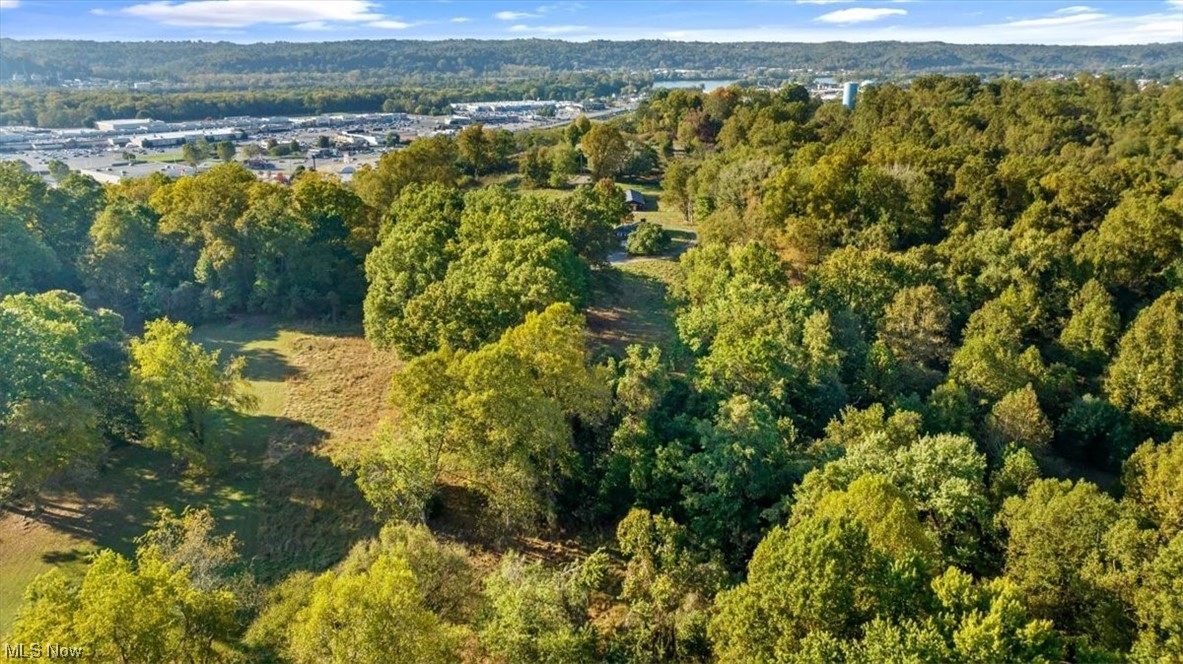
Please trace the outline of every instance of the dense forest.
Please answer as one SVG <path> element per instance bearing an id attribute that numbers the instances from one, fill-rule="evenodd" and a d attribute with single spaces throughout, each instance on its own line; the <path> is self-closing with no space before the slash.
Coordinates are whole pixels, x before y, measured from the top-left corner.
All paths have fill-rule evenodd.
<path id="1" fill-rule="evenodd" d="M 1155 662 L 1183 660 L 1183 84 L 1149 85 L 1086 75 L 1060 82 L 929 76 L 865 89 L 855 110 L 811 99 L 804 88 L 659 91 L 627 118 L 514 136 L 474 126 L 456 135 L 420 139 L 359 171 L 351 183 L 305 171 L 290 186 L 263 182 L 233 162 L 175 181 L 159 176 L 105 186 L 73 173 L 50 186 L 10 162 L 0 174 L 0 480 L 10 505 L 32 505 L 53 476 L 96 469 L 111 445 L 143 445 L 173 455 L 180 473 L 217 478 L 227 458 L 227 415 L 254 407 L 240 358 L 224 358 L 191 340 L 192 324 L 244 315 L 356 321 L 374 348 L 398 354 L 387 418 L 369 441 L 334 459 L 372 507 L 382 530 L 337 558 L 302 567 L 247 558 L 204 506 L 161 514 L 131 555 L 101 550 L 76 577 L 54 570 L 32 583 L 7 641 L 75 643 L 97 661 L 250 661 L 409 662 Z M 614 281 L 615 226 L 631 216 L 615 179 L 661 179 L 660 206 L 697 231 L 699 243 L 678 257 L 668 284 L 674 338 L 618 351 L 589 343 L 588 301 Z M 563 561 L 530 555 L 526 542 L 566 537 L 584 546 Z M 569 185 L 584 160 L 595 185 Z"/>
<path id="2" fill-rule="evenodd" d="M 0 39 L 0 78 L 8 79 L 13 74 L 37 74 L 67 78 L 99 77 L 121 80 L 160 80 L 204 85 L 257 86 L 273 77 L 334 75 L 321 82 L 330 86 L 345 74 L 382 84 L 405 84 L 407 77 L 446 78 L 527 77 L 560 72 L 599 71 L 651 72 L 654 68 L 743 72 L 766 68 L 862 72 L 882 76 L 937 72 L 992 74 L 1107 72 L 1169 76 L 1183 68 L 1183 47 L 1177 44 L 1106 46 L 993 45 L 888 42 L 807 44 L 766 42 L 714 43 L 657 40 L 568 42 L 560 40 L 362 40 L 315 43 L 143 42 L 107 42 Z"/>

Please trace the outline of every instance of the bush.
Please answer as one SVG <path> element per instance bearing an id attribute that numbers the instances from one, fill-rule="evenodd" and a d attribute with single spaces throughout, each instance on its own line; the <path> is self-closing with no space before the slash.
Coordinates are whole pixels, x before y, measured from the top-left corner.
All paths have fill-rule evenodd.
<path id="1" fill-rule="evenodd" d="M 664 228 L 656 224 L 642 221 L 629 236 L 626 243 L 626 250 L 631 255 L 651 255 L 659 253 L 668 248 L 671 242 L 671 236 Z"/>

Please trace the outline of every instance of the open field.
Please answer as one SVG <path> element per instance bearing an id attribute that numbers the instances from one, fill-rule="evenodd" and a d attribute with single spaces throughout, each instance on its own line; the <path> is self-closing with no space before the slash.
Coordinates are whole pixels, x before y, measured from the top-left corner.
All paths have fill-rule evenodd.
<path id="1" fill-rule="evenodd" d="M 683 351 L 677 337 L 673 316 L 668 298 L 668 286 L 676 271 L 676 264 L 668 258 L 648 258 L 629 261 L 601 274 L 592 302 L 586 309 L 588 328 L 601 350 L 622 357 L 629 344 L 658 345 L 668 357 L 678 357 Z"/>
<path id="2" fill-rule="evenodd" d="M 137 156 L 135 161 L 169 163 L 179 163 L 183 161 L 182 153 L 179 151 L 154 154 L 150 153 Z"/>
<path id="3" fill-rule="evenodd" d="M 15 511 L 0 514 L 0 634 L 10 627 L 27 583 L 56 565 L 71 573 L 81 573 L 88 554 L 99 548 L 110 548 L 126 555 L 134 553 L 134 539 L 149 528 L 161 508 L 209 507 L 224 532 L 235 532 L 244 555 L 267 582 L 296 569 L 322 570 L 337 562 L 353 542 L 374 532 L 372 513 L 353 484 L 327 457 L 329 447 L 339 450 L 366 439 L 385 407 L 387 386 L 395 365 L 393 358 L 373 352 L 356 329 L 318 326 L 276 326 L 263 318 L 199 327 L 194 336 L 208 347 L 247 358 L 245 373 L 260 404 L 254 413 L 229 417 L 225 429 L 232 460 L 215 477 L 199 477 L 178 473 L 168 455 L 132 445 L 113 450 L 104 469 L 94 477 L 48 493 L 40 516 Z"/>

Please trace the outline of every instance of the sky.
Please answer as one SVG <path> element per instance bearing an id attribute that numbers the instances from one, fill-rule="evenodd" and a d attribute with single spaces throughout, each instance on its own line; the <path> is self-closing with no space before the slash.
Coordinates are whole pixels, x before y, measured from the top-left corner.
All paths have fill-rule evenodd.
<path id="1" fill-rule="evenodd" d="M 1183 0 L 1122 0 L 1118 1 L 1052 0 L 686 0 L 638 1 L 602 0 L 560 1 L 444 0 L 413 2 L 402 0 L 0 0 L 0 37 L 114 40 L 197 40 L 242 42 L 469 38 L 492 39 L 554 38 L 574 41 L 648 39 L 691 41 L 788 41 L 799 42 L 892 40 L 967 43 L 1136 44 L 1183 41 Z"/>

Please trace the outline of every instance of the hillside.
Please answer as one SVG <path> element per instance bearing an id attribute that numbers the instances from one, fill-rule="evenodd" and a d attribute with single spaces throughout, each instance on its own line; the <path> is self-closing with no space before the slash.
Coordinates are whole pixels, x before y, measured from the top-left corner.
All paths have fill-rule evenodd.
<path id="1" fill-rule="evenodd" d="M 659 40 L 570 42 L 555 40 L 369 40 L 312 43 L 106 42 L 0 39 L 0 78 L 10 79 L 13 74 L 39 74 L 63 79 L 97 77 L 131 81 L 157 79 L 208 87 L 318 80 L 327 85 L 342 85 L 342 73 L 374 85 L 492 77 L 518 79 L 568 72 L 622 71 L 651 72 L 656 69 L 750 72 L 760 69 L 846 71 L 886 77 L 930 73 L 1073 73 L 1085 71 L 1164 76 L 1178 73 L 1183 67 L 1183 44 L 1109 46 L 973 45 L 891 42 L 805 44 L 760 42 L 731 43 L 677 42 Z"/>

